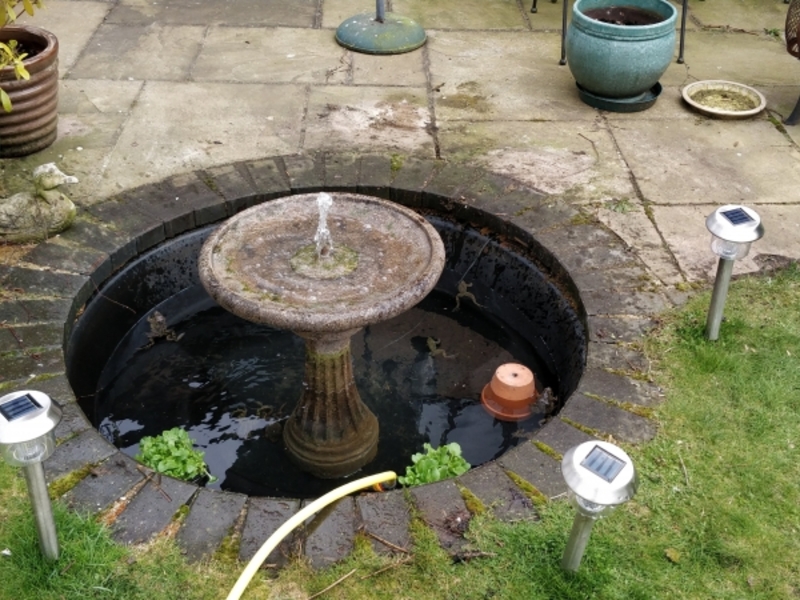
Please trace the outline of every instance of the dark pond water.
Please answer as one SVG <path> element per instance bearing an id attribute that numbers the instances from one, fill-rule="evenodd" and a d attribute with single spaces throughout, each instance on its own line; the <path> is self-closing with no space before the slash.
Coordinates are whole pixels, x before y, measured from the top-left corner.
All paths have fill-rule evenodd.
<path id="1" fill-rule="evenodd" d="M 153 330 L 145 315 L 122 339 L 100 376 L 93 419 L 104 436 L 129 455 L 136 455 L 140 438 L 177 426 L 183 426 L 206 454 L 210 470 L 220 480 L 208 486 L 254 495 L 314 497 L 341 484 L 345 480 L 320 480 L 298 471 L 287 458 L 282 441 L 282 426 L 301 394 L 304 342 L 294 334 L 243 321 L 217 306 L 197 284 L 164 301 L 153 309 L 164 315 L 179 341 L 159 338 L 148 348 L 148 334 Z M 353 477 L 389 469 L 404 473 L 412 455 L 428 442 L 435 446 L 458 441 L 465 457 L 473 466 L 492 460 L 530 436 L 539 427 L 544 414 L 540 408 L 524 423 L 499 422 L 485 412 L 479 401 L 480 392 L 498 365 L 511 361 L 527 364 L 539 378 L 538 387 L 553 385 L 553 378 L 529 342 L 513 328 L 464 299 L 456 312 L 454 296 L 436 291 L 415 308 L 387 322 L 365 328 L 351 339 L 356 382 L 363 400 L 377 416 L 381 427 L 377 458 Z M 446 355 L 432 355 L 430 340 L 435 340 Z"/>

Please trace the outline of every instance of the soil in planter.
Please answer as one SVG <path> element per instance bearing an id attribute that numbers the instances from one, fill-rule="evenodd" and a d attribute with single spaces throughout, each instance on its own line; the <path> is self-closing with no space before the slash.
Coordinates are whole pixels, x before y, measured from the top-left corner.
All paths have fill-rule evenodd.
<path id="1" fill-rule="evenodd" d="M 592 9 L 584 12 L 585 16 L 595 20 L 610 24 L 624 26 L 639 26 L 652 25 L 666 20 L 658 13 L 632 6 L 611 6 L 608 7 Z"/>
<path id="2" fill-rule="evenodd" d="M 698 104 L 712 109 L 736 112 L 741 112 L 755 109 L 758 105 L 751 97 L 731 91 L 712 89 L 701 90 L 691 95 L 692 100 Z"/>

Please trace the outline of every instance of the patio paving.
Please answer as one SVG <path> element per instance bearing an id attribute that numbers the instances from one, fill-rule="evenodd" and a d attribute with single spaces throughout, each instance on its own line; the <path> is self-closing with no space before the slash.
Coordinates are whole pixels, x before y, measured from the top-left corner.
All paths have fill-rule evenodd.
<path id="1" fill-rule="evenodd" d="M 415 489 L 410 500 L 454 555 L 463 549 L 451 520 L 468 509 L 463 490 L 506 520 L 536 518 L 530 487 L 550 497 L 564 493 L 556 457 L 572 444 L 600 435 L 635 444 L 654 436 L 654 425 L 641 414 L 661 400 L 659 390 L 642 380 L 648 366 L 635 344 L 657 313 L 681 301 L 692 284 L 707 284 L 716 267 L 703 219 L 720 203 L 745 203 L 760 212 L 767 234 L 735 268 L 738 275 L 800 258 L 800 128 L 780 126 L 800 94 L 800 65 L 770 31 L 782 30 L 786 7 L 781 0 L 690 0 L 685 65 L 672 64 L 662 79 L 665 91 L 651 110 L 621 115 L 596 110 L 581 103 L 568 67 L 558 66 L 561 5 L 542 0 L 535 15 L 528 0 L 393 0 L 392 9 L 425 25 L 430 39 L 422 49 L 401 56 L 379 57 L 350 53 L 337 45 L 332 34 L 341 19 L 373 7 L 353 0 L 169 0 L 51 0 L 33 22 L 60 37 L 60 136 L 52 147 L 28 158 L 0 160 L 0 198 L 24 189 L 33 167 L 51 161 L 81 182 L 63 189 L 81 209 L 74 228 L 39 245 L 0 249 L 0 390 L 39 388 L 66 406 L 66 416 L 56 433 L 62 444 L 45 466 L 50 483 L 72 474 L 76 484 L 63 498 L 79 510 L 120 513 L 112 527 L 118 540 L 136 544 L 163 530 L 186 501 L 192 507 L 177 537 L 191 559 L 203 559 L 236 531 L 242 560 L 251 557 L 265 537 L 302 506 L 300 502 L 217 493 L 154 478 L 106 442 L 81 413 L 64 375 L 63 344 L 82 305 L 113 270 L 167 238 L 236 213 L 245 197 L 282 195 L 333 186 L 367 192 L 413 205 L 426 195 L 451 198 L 500 216 L 528 232 L 568 269 L 583 297 L 589 328 L 588 366 L 583 381 L 562 412 L 524 445 L 456 481 Z M 282 545 L 269 561 L 281 565 L 288 555 L 302 553 L 321 568 L 348 553 L 356 530 L 386 534 L 373 545 L 381 552 L 407 546 L 410 504 L 400 491 L 343 502 Z M 756 87 L 768 98 L 766 113 L 745 121 L 715 121 L 690 112 L 680 100 L 680 88 L 693 80 L 731 79 Z"/>

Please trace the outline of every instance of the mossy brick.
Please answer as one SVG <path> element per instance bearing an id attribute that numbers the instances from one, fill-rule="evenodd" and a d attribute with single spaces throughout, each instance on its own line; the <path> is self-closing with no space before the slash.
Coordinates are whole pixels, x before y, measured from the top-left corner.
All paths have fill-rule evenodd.
<path id="1" fill-rule="evenodd" d="M 618 440 L 633 443 L 646 442 L 653 438 L 656 432 L 656 426 L 653 421 L 603 401 L 590 398 L 576 392 L 569 400 L 561 412 L 560 416 L 597 432 L 602 435 L 609 434 Z"/>
<path id="2" fill-rule="evenodd" d="M 372 534 L 392 544 L 397 547 L 409 550 L 412 542 L 410 532 L 410 507 L 406 501 L 404 491 L 399 489 L 386 492 L 365 494 L 356 497 L 356 505 L 360 519 L 359 526 L 368 534 Z M 377 553 L 383 554 L 396 552 L 396 550 L 371 536 L 372 549 Z"/>
<path id="3" fill-rule="evenodd" d="M 6 287 L 19 290 L 26 295 L 60 298 L 73 298 L 82 296 L 84 288 L 92 288 L 88 276 L 72 273 L 58 272 L 48 269 L 35 269 L 15 267 L 10 270 L 5 282 Z"/>
<path id="4" fill-rule="evenodd" d="M 423 190 L 436 171 L 444 166 L 444 162 L 435 160 L 409 156 L 405 158 L 399 170 L 397 170 L 393 181 L 390 199 L 400 204 L 414 208 L 421 207 L 423 198 Z"/>
<path id="5" fill-rule="evenodd" d="M 191 172 L 174 176 L 163 181 L 138 188 L 128 193 L 128 201 L 133 200 L 131 208 L 163 221 L 166 237 L 170 238 L 200 226 L 221 220 L 228 216 L 228 209 L 223 197 L 211 189 L 203 180 L 202 173 Z"/>
<path id="6" fill-rule="evenodd" d="M 561 474 L 560 465 L 557 461 L 535 447 L 532 443 L 527 442 L 520 445 L 501 456 L 497 461 L 502 468 L 515 474 L 531 485 L 542 494 L 551 498 L 566 492 L 566 485 Z"/>
<path id="7" fill-rule="evenodd" d="M 359 180 L 357 186 L 357 192 L 362 194 L 374 196 L 386 199 L 390 199 L 392 182 L 394 175 L 392 157 L 384 155 L 369 154 L 361 157 Z"/>
<path id="8" fill-rule="evenodd" d="M 643 264 L 629 264 L 622 268 L 616 268 L 577 272 L 572 273 L 573 279 L 580 288 L 582 292 L 587 294 L 593 291 L 602 292 L 619 291 L 624 293 L 651 285 L 654 281 Z"/>
<path id="9" fill-rule="evenodd" d="M 118 452 L 116 448 L 105 440 L 96 430 L 92 429 L 84 432 L 58 445 L 54 453 L 44 464 L 46 479 L 49 483 L 88 465 L 98 463 Z"/>
<path id="10" fill-rule="evenodd" d="M 34 354 L 18 351 L 6 353 L 0 356 L 0 381 L 7 380 L 24 380 L 44 374 L 61 373 L 65 371 L 63 354 L 60 348 L 50 348 Z"/>
<path id="11" fill-rule="evenodd" d="M 106 279 L 113 272 L 109 255 L 105 252 L 93 249 L 70 246 L 51 240 L 38 245 L 26 254 L 22 259 L 27 263 L 52 269 L 56 269 L 91 276 L 95 283 L 99 283 Z"/>
<path id="12" fill-rule="evenodd" d="M 347 191 L 352 192 L 356 190 L 359 182 L 360 159 L 360 155 L 353 153 L 324 153 L 324 182 L 326 191 Z"/>
<path id="13" fill-rule="evenodd" d="M 63 323 L 68 319 L 73 307 L 73 300 L 69 298 L 32 298 L 21 294 L 17 297 L 0 303 L 0 321 L 12 324 L 27 324 L 52 321 Z"/>
<path id="14" fill-rule="evenodd" d="M 244 163 L 235 163 L 206 169 L 201 176 L 209 187 L 224 198 L 227 205 L 227 214 L 232 215 L 259 202 L 259 195 L 256 188 L 247 172 Z"/>
<path id="15" fill-rule="evenodd" d="M 558 256 L 559 259 L 570 272 L 578 272 L 611 269 L 629 266 L 638 265 L 638 259 L 616 236 L 600 226 L 592 225 L 570 225 L 535 233 L 537 239 Z"/>
<path id="16" fill-rule="evenodd" d="M 112 260 L 112 268 L 116 270 L 121 267 L 131 259 L 167 239 L 163 221 L 151 215 L 133 210 L 130 203 L 135 201 L 135 196 L 125 196 L 88 207 L 87 211 L 95 218 L 106 223 L 113 223 L 114 227 L 120 236 L 121 242 L 115 251 L 109 253 Z"/>
<path id="17" fill-rule="evenodd" d="M 137 462 L 121 452 L 117 452 L 92 468 L 83 479 L 63 496 L 62 500 L 70 507 L 82 513 L 96 514 L 108 508 L 114 503 L 131 492 L 133 488 L 143 480 L 144 476 L 137 468 Z"/>
<path id="18" fill-rule="evenodd" d="M 251 179 L 258 194 L 259 202 L 290 195 L 292 192 L 283 158 L 278 157 L 242 163 L 246 172 Z M 238 210 L 246 208 L 252 204 L 240 202 L 232 207 Z"/>
<path id="19" fill-rule="evenodd" d="M 290 187 L 293 194 L 299 194 L 320 192 L 325 190 L 324 155 L 320 153 L 312 155 L 289 155 L 282 157 L 283 163 Z"/>
<path id="20" fill-rule="evenodd" d="M 592 397 L 596 396 L 624 403 L 629 403 L 644 406 L 654 406 L 660 403 L 659 393 L 656 387 L 649 383 L 641 381 L 637 381 L 624 376 L 611 373 L 603 369 L 591 368 L 585 371 L 576 392 Z"/>
<path id="21" fill-rule="evenodd" d="M 125 243 L 126 239 L 113 225 L 95 222 L 93 216 L 84 208 L 80 208 L 76 219 L 68 229 L 58 235 L 58 239 L 68 245 L 73 245 L 88 249 L 92 249 L 109 255 Z"/>
<path id="22" fill-rule="evenodd" d="M 537 432 L 534 437 L 534 442 L 541 442 L 563 456 L 568 450 L 582 443 L 596 439 L 587 433 L 566 423 L 556 416 Z"/>
<path id="23" fill-rule="evenodd" d="M 588 346 L 587 361 L 587 368 L 594 368 L 609 369 L 616 372 L 634 373 L 645 377 L 650 369 L 649 361 L 642 353 L 617 343 L 590 342 Z"/>
<path id="24" fill-rule="evenodd" d="M 519 187 L 519 183 L 507 176 L 495 173 L 485 171 L 481 169 L 477 178 L 470 182 L 463 191 L 463 194 L 476 201 L 481 201 L 481 206 L 485 202 L 489 204 L 504 196 Z"/>
<path id="25" fill-rule="evenodd" d="M 434 172 L 423 187 L 423 205 L 427 207 L 432 195 L 435 199 L 444 198 L 459 200 L 472 184 L 484 174 L 483 170 L 474 166 L 447 162 Z"/>
<path id="26" fill-rule="evenodd" d="M 600 342 L 631 342 L 640 339 L 656 326 L 655 318 L 624 315 L 611 316 L 601 315 L 589 316 L 588 323 L 590 336 L 593 341 Z"/>
<path id="27" fill-rule="evenodd" d="M 313 569 L 317 570 L 326 568 L 347 557 L 353 549 L 356 523 L 355 503 L 352 497 L 347 496 L 321 510 L 305 527 L 304 554 Z"/>
<path id="28" fill-rule="evenodd" d="M 47 394 L 62 406 L 66 406 L 77 401 L 69 382 L 65 373 L 49 374 L 34 378 L 28 381 L 30 388 Z"/>
<path id="29" fill-rule="evenodd" d="M 509 220 L 534 235 L 546 247 L 561 258 L 564 251 L 574 247 L 576 242 L 563 240 L 559 235 L 562 231 L 571 229 L 573 220 L 580 214 L 575 207 L 558 201 L 549 202 L 533 199 L 515 211 L 510 211 Z M 567 257 L 577 260 L 570 252 Z M 579 250 L 584 247 L 579 245 L 575 250 Z"/>
<path id="30" fill-rule="evenodd" d="M 512 481 L 496 463 L 492 462 L 473 469 L 458 478 L 458 482 L 462 484 L 484 504 L 492 513 L 495 517 L 502 521 L 510 522 L 536 519 L 537 515 L 532 502 Z"/>
<path id="31" fill-rule="evenodd" d="M 436 535 L 442 548 L 449 553 L 457 554 L 463 550 L 467 543 L 466 539 L 458 532 L 458 528 L 454 526 L 457 519 L 462 519 L 469 514 L 460 491 L 452 479 L 432 484 L 410 488 L 411 496 L 425 523 L 431 527 Z"/>
<path id="32" fill-rule="evenodd" d="M 587 313 L 591 315 L 603 314 L 608 315 L 623 315 L 646 316 L 660 313 L 668 309 L 670 305 L 666 298 L 660 293 L 634 290 L 620 290 L 614 291 L 608 290 L 597 290 L 582 292 L 581 297 Z"/>
<path id="33" fill-rule="evenodd" d="M 187 503 L 198 490 L 198 486 L 168 477 L 154 474 L 144 485 L 127 505 L 111 526 L 112 538 L 119 543 L 128 544 L 138 544 L 148 541 L 167 527 L 183 505 Z"/>
<path id="34" fill-rule="evenodd" d="M 118 199 L 126 204 L 129 210 L 140 213 L 162 224 L 164 231 L 165 238 L 169 239 L 187 231 L 194 229 L 196 225 L 191 189 L 177 189 L 168 180 L 163 182 L 155 183 L 128 191 Z M 215 196 L 215 201 L 222 202 L 221 197 Z M 214 197 L 212 192 L 206 188 L 207 192 Z"/>
<path id="35" fill-rule="evenodd" d="M 241 561 L 249 561 L 263 544 L 273 533 L 299 510 L 300 500 L 286 499 L 260 498 L 250 497 L 247 503 L 247 512 L 241 538 L 239 557 Z M 295 534 L 291 533 L 269 554 L 265 561 L 265 565 L 285 566 L 292 552 Z"/>
<path id="36" fill-rule="evenodd" d="M 247 500 L 247 495 L 201 489 L 195 497 L 191 505 L 190 510 L 175 539 L 183 552 L 190 561 L 197 561 L 212 555 L 218 548 L 227 535 L 231 532 Z"/>
<path id="37" fill-rule="evenodd" d="M 64 332 L 63 325 L 56 323 L 13 324 L 0 320 L 0 353 L 25 351 L 30 349 L 57 346 L 62 346 Z"/>
<path id="38" fill-rule="evenodd" d="M 62 417 L 55 430 L 56 441 L 60 441 L 69 439 L 85 431 L 92 429 L 92 425 L 77 403 L 73 402 L 64 403 L 53 396 L 50 397 L 62 407 Z M 41 391 L 41 386 L 31 385 L 30 389 Z"/>

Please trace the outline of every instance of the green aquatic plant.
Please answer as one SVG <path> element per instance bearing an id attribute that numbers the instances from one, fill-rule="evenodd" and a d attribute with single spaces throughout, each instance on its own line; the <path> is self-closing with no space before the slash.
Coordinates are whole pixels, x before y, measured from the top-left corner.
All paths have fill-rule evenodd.
<path id="1" fill-rule="evenodd" d="M 458 476 L 470 470 L 470 464 L 462 457 L 460 445 L 456 443 L 451 443 L 435 449 L 428 443 L 424 443 L 423 448 L 425 453 L 416 453 L 412 455 L 412 465 L 407 467 L 405 476 L 398 477 L 398 481 L 403 485 L 408 487 L 426 484 Z"/>
<path id="2" fill-rule="evenodd" d="M 210 482 L 217 479 L 210 474 L 204 459 L 204 452 L 194 449 L 193 441 L 184 429 L 175 427 L 157 436 L 144 436 L 140 442 L 140 452 L 134 458 L 158 472 L 181 480 L 192 481 L 201 478 L 208 477 Z"/>

